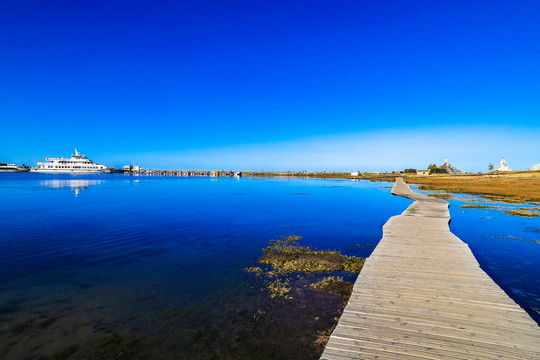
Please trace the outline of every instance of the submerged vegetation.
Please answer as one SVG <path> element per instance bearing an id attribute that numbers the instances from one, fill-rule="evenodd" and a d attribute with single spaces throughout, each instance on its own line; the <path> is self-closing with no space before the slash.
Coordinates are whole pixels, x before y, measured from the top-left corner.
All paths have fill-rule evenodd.
<path id="1" fill-rule="evenodd" d="M 350 257 L 343 255 L 337 251 L 322 251 L 314 250 L 307 246 L 299 245 L 300 236 L 293 235 L 275 240 L 271 240 L 268 247 L 263 250 L 263 257 L 259 258 L 259 263 L 272 266 L 272 273 L 279 275 L 293 273 L 333 272 L 342 270 L 344 271 L 356 273 L 360 271 L 364 263 L 365 259 L 356 257 Z"/>
<path id="2" fill-rule="evenodd" d="M 310 285 L 313 288 L 317 290 L 322 291 L 333 293 L 344 297 L 349 298 L 352 292 L 353 284 L 352 282 L 346 281 L 341 277 L 335 276 L 330 276 Z"/>
<path id="3" fill-rule="evenodd" d="M 243 270 L 249 273 L 253 273 L 257 277 L 263 277 L 267 279 L 264 285 L 272 299 L 293 300 L 291 284 L 305 279 L 304 275 L 314 275 L 320 273 L 332 273 L 340 271 L 351 273 L 359 273 L 364 264 L 365 258 L 344 255 L 337 251 L 325 250 L 315 250 L 308 246 L 300 244 L 301 236 L 291 235 L 286 237 L 270 240 L 268 246 L 262 250 L 263 256 L 257 261 L 263 265 L 267 265 L 264 269 L 260 267 L 248 267 Z M 342 277 L 330 276 L 318 281 L 313 280 L 308 286 L 316 290 L 333 293 L 342 297 L 349 297 L 352 283 L 344 281 Z"/>
<path id="4" fill-rule="evenodd" d="M 339 251 L 329 250 L 316 250 L 309 246 L 300 244 L 301 236 L 291 235 L 282 238 L 271 240 L 266 248 L 262 249 L 263 255 L 258 261 L 261 267 L 254 266 L 245 268 L 246 272 L 252 274 L 260 283 L 262 292 L 267 294 L 270 300 L 282 306 L 289 306 L 293 307 L 297 304 L 316 301 L 326 305 L 328 309 L 321 313 L 313 313 L 313 325 L 317 330 L 313 334 L 315 338 L 312 343 L 320 355 L 344 308 L 352 292 L 353 285 L 354 275 L 360 271 L 365 261 L 364 258 L 343 255 Z M 257 312 L 253 317 L 260 318 Z"/>
<path id="5" fill-rule="evenodd" d="M 267 287 L 270 294 L 270 299 L 278 299 L 293 300 L 294 298 L 288 294 L 291 292 L 290 281 L 289 279 L 281 280 L 283 279 L 278 279 L 273 281 L 269 282 Z"/>

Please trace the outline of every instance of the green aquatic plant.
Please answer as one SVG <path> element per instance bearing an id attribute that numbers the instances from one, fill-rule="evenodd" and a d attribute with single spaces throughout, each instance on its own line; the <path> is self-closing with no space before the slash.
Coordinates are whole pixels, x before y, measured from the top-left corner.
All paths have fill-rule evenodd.
<path id="1" fill-rule="evenodd" d="M 267 290 L 269 291 L 271 299 L 278 299 L 293 300 L 294 298 L 288 294 L 291 292 L 290 281 L 289 279 L 277 279 L 277 280 L 267 283 Z"/>
<path id="2" fill-rule="evenodd" d="M 258 277 L 262 275 L 263 271 L 264 270 L 259 267 L 248 267 L 243 270 L 249 273 L 256 273 L 254 274 Z"/>
<path id="3" fill-rule="evenodd" d="M 343 297 L 347 299 L 349 298 L 352 292 L 353 284 L 352 282 L 346 281 L 341 277 L 337 276 L 328 276 L 317 282 L 309 285 L 311 287 L 316 290 L 320 291 L 329 292 Z"/>
<path id="4" fill-rule="evenodd" d="M 259 263 L 271 266 L 273 272 L 279 275 L 287 274 L 297 272 L 309 273 L 320 272 L 331 272 L 343 270 L 356 273 L 360 271 L 365 261 L 364 258 L 346 256 L 337 251 L 324 251 L 314 250 L 310 247 L 301 245 L 297 242 L 303 237 L 292 235 L 291 236 L 270 240 L 268 248 L 263 249 L 263 256 L 259 259 Z"/>

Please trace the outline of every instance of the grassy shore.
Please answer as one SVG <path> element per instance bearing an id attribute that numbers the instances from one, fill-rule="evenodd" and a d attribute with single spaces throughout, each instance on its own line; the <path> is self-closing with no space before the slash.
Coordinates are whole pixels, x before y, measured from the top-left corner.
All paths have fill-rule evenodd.
<path id="1" fill-rule="evenodd" d="M 540 171 L 514 171 L 512 172 L 495 172 L 484 174 L 435 174 L 426 176 L 386 173 L 377 174 L 371 173 L 361 173 L 357 176 L 352 176 L 348 173 L 340 172 L 246 172 L 243 176 L 266 177 L 329 178 L 394 182 L 396 177 L 403 177 L 407 183 L 421 185 L 421 189 L 428 190 L 439 190 L 451 193 L 464 193 L 481 195 L 489 199 L 517 203 L 529 201 L 540 202 Z"/>
<path id="2" fill-rule="evenodd" d="M 420 176 L 409 176 L 404 179 L 408 183 L 421 185 L 420 189 L 429 190 L 440 190 L 451 193 L 464 193 L 480 195 L 488 199 L 513 203 L 517 203 L 531 201 L 536 202 L 540 202 L 540 171 L 526 171 L 522 172 L 509 172 L 501 173 L 495 172 L 487 174 L 438 175 Z"/>

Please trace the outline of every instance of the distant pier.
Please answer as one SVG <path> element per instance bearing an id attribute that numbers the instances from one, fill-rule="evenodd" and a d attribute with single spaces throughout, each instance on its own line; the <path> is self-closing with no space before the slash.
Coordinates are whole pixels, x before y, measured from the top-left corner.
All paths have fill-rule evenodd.
<path id="1" fill-rule="evenodd" d="M 540 359 L 540 329 L 524 310 L 511 299 L 481 268 L 467 245 L 449 231 L 450 216 L 447 202 L 413 192 L 402 178 L 397 178 L 391 193 L 415 200 L 401 215 L 392 217 L 383 227 L 383 238 L 365 264 L 354 286 L 353 292 L 321 358 L 329 360 L 362 359 Z"/>
<path id="2" fill-rule="evenodd" d="M 243 172 L 235 171 L 210 171 L 188 170 L 147 170 L 134 168 L 130 167 L 124 167 L 123 173 L 130 175 L 149 175 L 168 176 L 191 177 L 241 177 Z"/>

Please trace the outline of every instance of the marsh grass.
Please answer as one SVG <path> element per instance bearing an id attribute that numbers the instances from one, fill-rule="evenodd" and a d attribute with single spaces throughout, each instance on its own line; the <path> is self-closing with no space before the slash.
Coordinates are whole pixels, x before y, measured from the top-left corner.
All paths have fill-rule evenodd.
<path id="1" fill-rule="evenodd" d="M 540 208 L 530 207 L 518 207 L 520 208 L 512 207 L 496 206 L 482 205 L 478 205 L 461 205 L 460 208 L 472 208 L 487 209 L 491 209 L 499 211 L 504 211 L 506 214 L 514 216 L 531 217 L 535 217 L 540 216 Z"/>
<path id="2" fill-rule="evenodd" d="M 525 202 L 525 200 L 518 197 L 509 196 L 489 195 L 482 196 L 486 199 L 496 202 L 502 202 L 512 204 L 519 204 Z"/>
<path id="3" fill-rule="evenodd" d="M 540 216 L 540 212 L 524 210 L 506 210 L 505 213 L 512 215 L 526 217 L 536 217 Z"/>
<path id="4" fill-rule="evenodd" d="M 428 196 L 434 197 L 440 199 L 447 200 L 451 200 L 455 198 L 452 195 L 448 194 L 429 194 Z"/>
<path id="5" fill-rule="evenodd" d="M 406 177 L 406 183 L 419 184 L 421 190 L 442 190 L 451 193 L 465 193 L 477 195 L 481 195 L 487 199 L 509 203 L 521 203 L 529 201 L 540 202 L 540 179 L 536 173 L 522 173 L 520 174 L 502 174 L 480 175 L 452 175 L 421 177 Z"/>
<path id="6" fill-rule="evenodd" d="M 498 208 L 497 206 L 479 205 L 462 205 L 459 207 L 464 208 L 476 208 L 483 209 L 494 208 Z"/>

